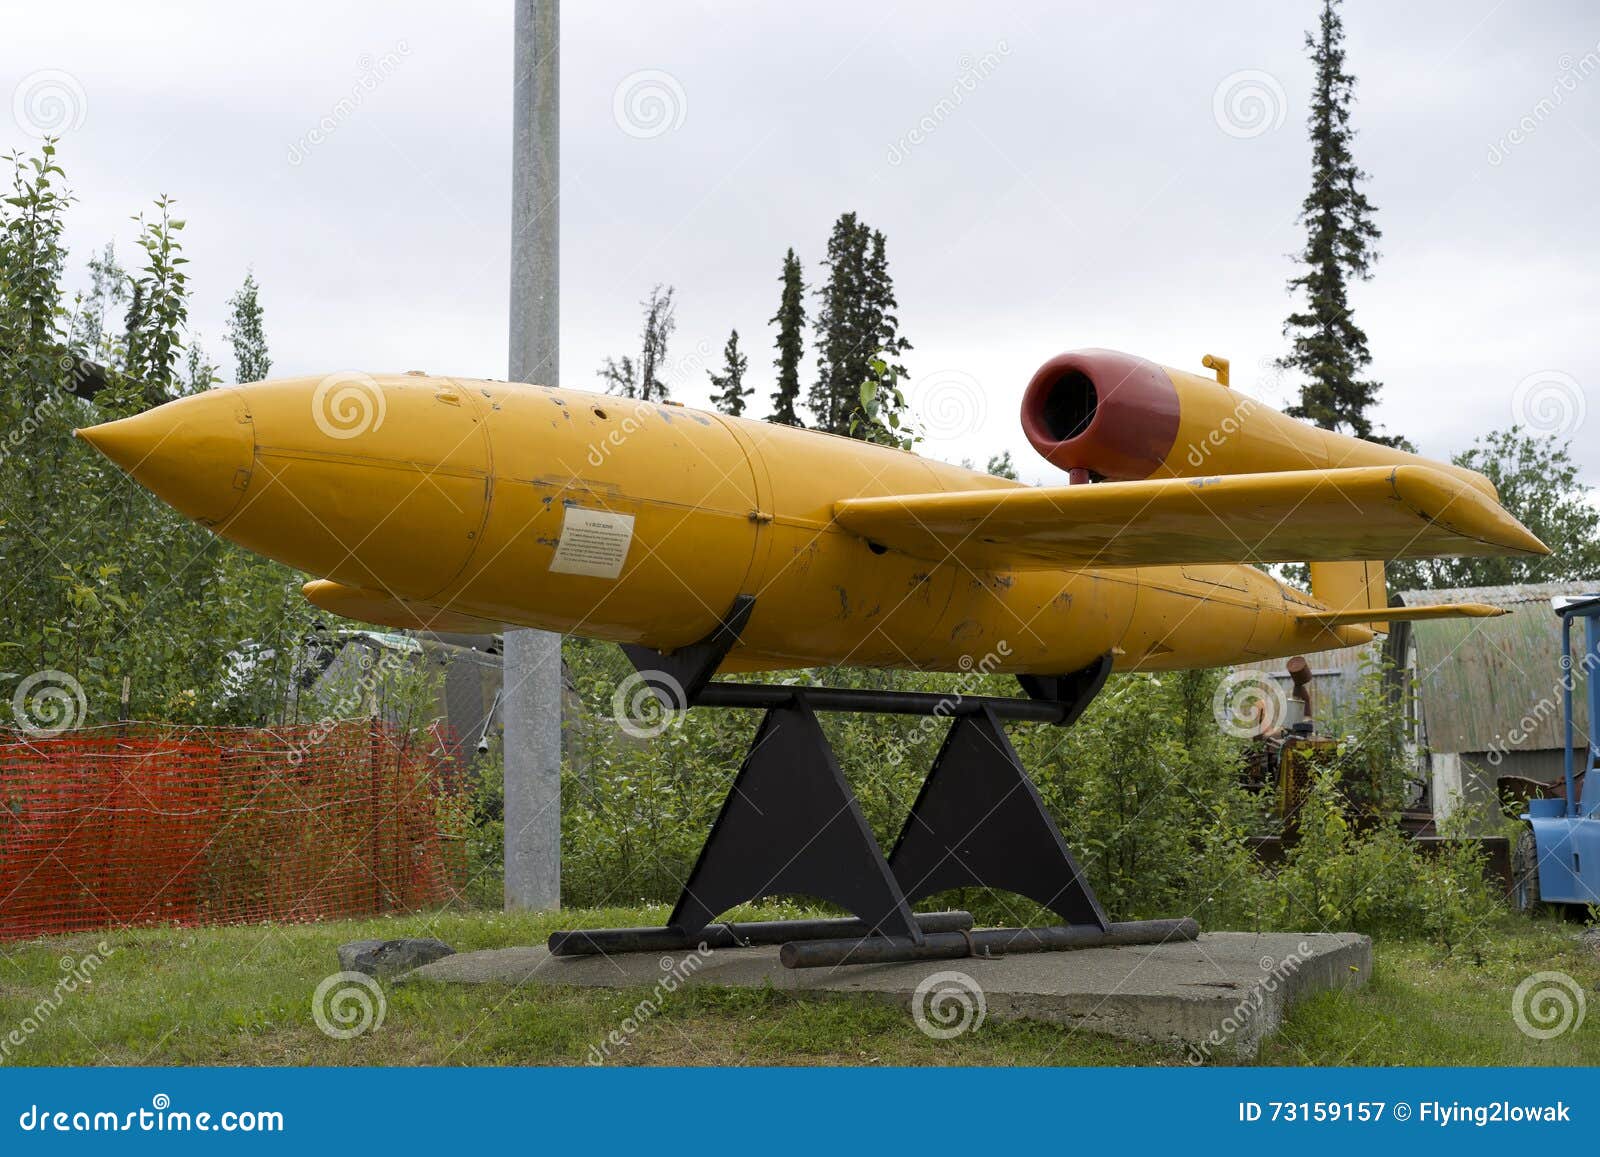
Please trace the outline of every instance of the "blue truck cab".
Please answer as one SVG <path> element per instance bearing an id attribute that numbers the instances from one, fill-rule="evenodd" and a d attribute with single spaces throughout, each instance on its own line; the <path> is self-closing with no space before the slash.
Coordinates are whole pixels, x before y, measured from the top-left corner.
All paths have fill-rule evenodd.
<path id="1" fill-rule="evenodd" d="M 1600 772 L 1600 746 L 1592 735 L 1575 737 L 1573 692 L 1581 681 L 1587 702 L 1591 733 L 1600 717 L 1600 598 L 1600 594 L 1553 599 L 1553 609 L 1562 622 L 1561 682 L 1565 723 L 1565 796 L 1530 800 L 1521 818 L 1528 823 L 1513 854 L 1514 884 L 1513 898 L 1517 909 L 1527 911 L 1543 903 L 1600 904 Z M 1572 636 L 1574 624 L 1581 624 L 1583 645 L 1581 657 L 1573 658 Z M 1580 794 L 1574 748 L 1583 751 Z"/>

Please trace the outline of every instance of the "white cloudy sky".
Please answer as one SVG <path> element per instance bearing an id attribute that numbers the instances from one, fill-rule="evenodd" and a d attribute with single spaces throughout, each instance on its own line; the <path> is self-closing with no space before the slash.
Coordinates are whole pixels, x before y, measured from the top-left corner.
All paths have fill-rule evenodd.
<path id="1" fill-rule="evenodd" d="M 635 347 L 640 299 L 656 281 L 679 290 L 677 357 L 720 348 L 731 326 L 744 335 L 764 400 L 780 257 L 792 244 L 814 274 L 832 218 L 849 208 L 886 233 L 920 398 L 950 379 L 981 387 L 981 412 L 942 416 L 927 451 L 953 460 L 1010 447 L 1029 460 L 1015 420 L 1020 391 L 1036 364 L 1067 347 L 1110 346 L 1187 367 L 1209 350 L 1231 356 L 1240 388 L 1282 398 L 1265 365 L 1279 351 L 1297 207 L 1307 182 L 1305 29 L 1314 20 L 1314 1 L 1243 3 L 703 3 L 610 1 L 565 6 L 562 57 L 562 383 L 592 389 L 601 357 Z M 105 239 L 131 240 L 129 217 L 162 191 L 180 199 L 196 293 L 193 326 L 220 353 L 225 299 L 250 265 L 261 280 L 277 373 L 409 368 L 494 378 L 505 375 L 511 47 L 509 3 L 23 3 L 7 0 L 0 77 L 13 115 L 0 114 L 0 145 L 27 146 L 29 121 L 53 115 L 40 90 L 64 91 L 72 108 L 61 154 L 79 200 L 70 219 L 75 266 Z M 1352 0 L 1346 12 L 1350 61 L 1359 78 L 1358 150 L 1385 235 L 1376 279 L 1355 295 L 1385 389 L 1379 419 L 1439 455 L 1527 410 L 1573 435 L 1589 480 L 1600 479 L 1600 353 L 1595 338 L 1600 266 L 1594 211 L 1600 180 L 1600 7 L 1578 1 L 1449 0 L 1401 5 Z M 673 106 L 656 136 L 617 119 L 617 93 L 627 82 L 655 84 Z M 387 53 L 398 62 L 318 146 L 304 139 Z M 1229 123 L 1227 83 L 1265 94 L 1265 122 Z M 691 405 L 709 392 L 692 363 L 676 392 Z M 974 69 L 983 71 L 948 117 L 933 111 Z M 935 126 L 919 144 L 896 150 L 925 116 Z"/>

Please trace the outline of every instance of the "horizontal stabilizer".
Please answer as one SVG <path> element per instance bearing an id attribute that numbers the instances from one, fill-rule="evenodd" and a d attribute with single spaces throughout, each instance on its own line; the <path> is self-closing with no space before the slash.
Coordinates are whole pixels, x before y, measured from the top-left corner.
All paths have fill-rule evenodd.
<path id="1" fill-rule="evenodd" d="M 1294 618 L 1328 627 L 1383 622 L 1416 621 L 1452 618 L 1484 618 L 1497 617 L 1509 613 L 1508 609 L 1487 604 L 1463 603 L 1408 607 L 1370 608 L 1336 611 L 1302 611 L 1295 614 Z"/>
<path id="2" fill-rule="evenodd" d="M 1450 474 L 1424 466 L 1402 465 L 1101 483 L 1062 487 L 1021 487 L 852 499 L 835 504 L 836 522 L 872 542 L 936 562 L 953 557 L 975 568 L 1003 570 L 1217 563 L 1372 560 L 1491 555 L 1545 555 L 1550 551 L 1487 494 Z"/>
<path id="3" fill-rule="evenodd" d="M 310 603 L 326 611 L 363 622 L 403 629 L 472 634 L 500 632 L 502 624 L 431 605 L 397 598 L 381 593 L 324 580 L 305 583 L 301 591 Z"/>

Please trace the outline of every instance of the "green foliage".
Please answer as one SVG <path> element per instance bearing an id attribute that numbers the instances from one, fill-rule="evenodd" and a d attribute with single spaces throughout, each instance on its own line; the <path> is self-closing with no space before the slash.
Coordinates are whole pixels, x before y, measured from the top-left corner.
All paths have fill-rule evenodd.
<path id="1" fill-rule="evenodd" d="M 500 739 L 496 737 L 489 751 L 474 762 L 469 778 L 470 790 L 463 795 L 447 794 L 440 798 L 447 806 L 460 809 L 458 813 L 442 818 L 441 830 L 460 834 L 465 842 L 467 873 L 465 899 L 470 905 L 490 909 L 500 908 L 504 900 L 504 762 Z"/>
<path id="2" fill-rule="evenodd" d="M 1015 481 L 1019 480 L 1010 450 L 1005 450 L 989 459 L 985 469 L 990 475 Z"/>
<path id="3" fill-rule="evenodd" d="M 724 350 L 724 365 L 722 374 L 710 373 L 710 382 L 717 392 L 711 401 L 722 412 L 738 418 L 746 409 L 746 399 L 754 393 L 754 389 L 743 385 L 744 376 L 748 367 L 748 358 L 740 351 L 738 343 L 738 332 L 735 328 L 731 333 Z"/>
<path id="4" fill-rule="evenodd" d="M 1449 844 L 1431 859 L 1393 823 L 1357 823 L 1351 818 L 1362 811 L 1342 792 L 1338 767 L 1320 767 L 1299 815 L 1299 837 L 1274 881 L 1267 918 L 1273 926 L 1323 930 L 1351 929 L 1372 934 L 1422 934 L 1448 950 L 1480 959 L 1493 919 L 1505 910 L 1494 890 L 1485 880 L 1485 857 L 1479 842 L 1465 838 Z M 1461 817 L 1460 824 L 1469 825 L 1475 817 Z"/>
<path id="5" fill-rule="evenodd" d="M 1013 741 L 1109 912 L 1122 919 L 1193 914 L 1209 926 L 1251 926 L 1263 884 L 1250 853 L 1249 837 L 1263 826 L 1258 803 L 1241 787 L 1239 745 L 1220 734 L 1211 717 L 1211 700 L 1218 676 L 1209 672 L 1116 676 L 1079 722 L 1068 730 L 1020 728 Z"/>
<path id="6" fill-rule="evenodd" d="M 581 640 L 567 640 L 564 649 L 567 666 L 586 712 L 580 718 L 567 720 L 563 782 L 563 900 L 573 904 L 605 904 L 625 895 L 630 900 L 675 898 L 738 767 L 753 722 L 736 712 L 691 712 L 653 741 L 634 738 L 613 724 L 613 694 L 629 668 L 615 647 Z"/>
<path id="7" fill-rule="evenodd" d="M 267 349 L 263 324 L 264 311 L 259 301 L 259 288 L 252 271 L 248 271 L 240 289 L 229 299 L 230 315 L 228 322 L 227 335 L 234 352 L 235 364 L 235 382 L 244 383 L 265 380 L 270 372 L 272 362 Z"/>
<path id="8" fill-rule="evenodd" d="M 799 366 L 804 348 L 804 329 L 806 318 L 802 265 L 791 247 L 786 254 L 779 280 L 782 288 L 778 310 L 769 323 L 779 326 L 775 344 L 779 355 L 773 363 L 778 372 L 777 389 L 772 396 L 773 411 L 769 420 L 775 423 L 798 427 L 804 425 L 795 410 L 800 390 Z"/>
<path id="9" fill-rule="evenodd" d="M 913 450 L 921 435 L 910 416 L 908 402 L 899 384 L 903 369 L 889 363 L 881 350 L 868 364 L 870 376 L 860 383 L 858 395 L 858 405 L 850 416 L 849 435 L 858 439 L 909 451 Z"/>
<path id="10" fill-rule="evenodd" d="M 61 241 L 68 196 L 52 142 L 32 157 L 12 156 L 12 189 L 0 210 L 0 431 L 0 660 L 0 695 L 9 697 L 13 683 L 35 671 L 64 671 L 83 687 L 88 723 L 118 718 L 123 678 L 129 679 L 133 715 L 179 722 L 264 722 L 285 706 L 295 646 L 310 624 L 310 610 L 298 594 L 299 576 L 213 537 L 151 496 L 72 434 L 72 429 L 131 414 L 210 380 L 203 355 L 184 368 L 188 285 L 170 198 L 159 199 L 151 218 L 139 218 L 141 267 L 126 275 L 109 245 L 90 261 L 91 291 L 66 309 L 60 283 L 68 258 Z M 103 364 L 107 383 L 91 404 L 71 392 L 81 355 Z M 249 640 L 262 657 L 242 679 L 240 696 L 222 694 L 238 650 Z M 119 338 L 109 334 L 108 316 L 125 300 L 132 323 Z"/>
<path id="11" fill-rule="evenodd" d="M 1392 660 L 1365 660 L 1353 697 L 1339 713 L 1323 718 L 1324 730 L 1341 737 L 1330 764 L 1347 800 L 1364 815 L 1392 820 L 1416 793 L 1412 755 L 1407 745 L 1416 738 L 1407 731 L 1407 686 L 1397 675 Z"/>
<path id="12" fill-rule="evenodd" d="M 130 411 L 152 407 L 183 393 L 177 370 L 184 346 L 182 336 L 187 324 L 188 283 L 181 243 L 177 235 L 187 223 L 172 216 L 173 200 L 165 195 L 155 201 L 156 217 L 148 221 L 142 213 L 133 218 L 141 228 L 136 243 L 144 251 L 145 265 L 132 279 L 130 306 L 127 312 L 123 372 L 130 386 L 137 390 L 138 406 L 129 403 Z"/>
<path id="13" fill-rule="evenodd" d="M 1306 375 L 1299 403 L 1288 410 L 1291 415 L 1363 438 L 1393 442 L 1376 435 L 1367 415 L 1381 389 L 1379 383 L 1359 378 L 1371 359 L 1365 332 L 1356 324 L 1348 294 L 1348 280 L 1369 280 L 1379 231 L 1372 219 L 1374 208 L 1359 187 L 1368 177 L 1354 161 L 1351 147 L 1356 133 L 1349 123 L 1356 79 L 1346 70 L 1342 22 L 1336 10 L 1337 0 L 1325 0 L 1317 35 L 1306 35 L 1306 48 L 1316 68 L 1308 125 L 1312 146 L 1312 186 L 1302 205 L 1300 220 L 1306 227 L 1306 243 L 1297 257 L 1304 270 L 1289 282 L 1291 292 L 1304 294 L 1304 306 L 1288 316 L 1283 331 L 1291 337 L 1291 350 L 1278 364 Z"/>
<path id="14" fill-rule="evenodd" d="M 197 336 L 189 342 L 183 386 L 183 392 L 187 394 L 197 393 L 209 389 L 221 380 L 217 373 L 217 366 L 209 361 Z"/>
<path id="15" fill-rule="evenodd" d="M 1255 837 L 1274 833 L 1259 799 L 1242 785 L 1242 745 L 1219 731 L 1211 712 L 1219 672 L 1116 676 L 1079 722 L 1067 730 L 1021 724 L 1010 731 L 1013 744 L 1111 917 L 1120 920 L 1193 914 L 1205 927 L 1253 930 L 1340 930 L 1425 935 L 1449 950 L 1477 952 L 1489 922 L 1504 909 L 1485 882 L 1478 844 L 1466 840 L 1430 860 L 1392 823 L 1374 816 L 1374 807 L 1392 813 L 1406 789 L 1398 705 L 1374 671 L 1345 722 L 1350 736 L 1318 776 L 1299 820 L 1300 841 L 1276 870 L 1262 865 L 1254 852 Z M 630 668 L 613 647 L 569 640 L 564 654 L 586 711 L 569 725 L 563 787 L 563 897 L 574 905 L 610 905 L 675 899 L 740 764 L 756 724 L 754 713 L 694 710 L 653 741 L 630 738 L 611 723 L 613 693 Z M 822 722 L 880 847 L 892 845 L 949 724 L 892 717 L 834 714 Z M 1014 694 L 1008 676 L 961 676 L 851 670 L 826 672 L 827 684 L 974 694 Z M 1017 924 L 1051 919 L 1031 903 L 1009 894 L 980 891 L 939 898 L 971 909 L 983 922 Z M 1354 800 L 1346 789 L 1352 779 L 1365 787 Z"/>

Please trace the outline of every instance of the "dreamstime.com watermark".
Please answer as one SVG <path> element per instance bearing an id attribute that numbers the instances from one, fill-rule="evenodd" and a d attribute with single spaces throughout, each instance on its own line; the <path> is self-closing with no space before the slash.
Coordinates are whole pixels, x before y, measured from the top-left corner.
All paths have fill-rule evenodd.
<path id="1" fill-rule="evenodd" d="M 1586 417 L 1587 399 L 1583 387 L 1572 375 L 1560 370 L 1546 369 L 1529 374 L 1519 381 L 1512 391 L 1512 415 L 1515 423 L 1526 427 L 1535 433 L 1560 438 L 1573 436 L 1581 428 Z"/>
<path id="2" fill-rule="evenodd" d="M 1538 100 L 1514 125 L 1491 144 L 1487 154 L 1488 164 L 1496 167 L 1503 163 L 1513 150 L 1531 138 L 1545 122 L 1551 118 L 1571 94 L 1577 91 L 1581 83 L 1600 71 L 1600 42 L 1576 61 L 1570 54 L 1563 54 L 1558 60 L 1558 73 L 1551 86 L 1549 95 Z"/>
<path id="3" fill-rule="evenodd" d="M 1544 722 L 1554 717 L 1560 710 L 1566 694 L 1573 691 L 1577 682 L 1577 676 L 1570 656 L 1561 656 L 1560 665 L 1563 673 L 1547 694 L 1543 696 L 1501 736 L 1497 735 L 1485 753 L 1485 761 L 1497 768 L 1511 751 L 1529 740 Z M 1587 650 L 1576 665 L 1585 678 L 1591 677 L 1600 662 L 1600 656 Z"/>
<path id="4" fill-rule="evenodd" d="M 992 674 L 1012 652 L 1008 640 L 998 640 L 994 649 L 975 662 L 970 655 L 962 655 L 957 662 L 960 669 L 956 687 L 938 700 L 929 714 L 920 716 L 910 731 L 889 746 L 885 757 L 891 766 L 897 766 L 904 760 L 908 749 L 922 744 L 936 732 L 940 722 L 956 713 L 966 696 L 975 692 L 978 679 Z"/>
<path id="5" fill-rule="evenodd" d="M 595 407 L 596 415 L 603 421 L 612 421 L 617 413 L 621 415 L 598 442 L 591 442 L 585 458 L 591 466 L 598 468 L 634 434 L 643 429 L 646 421 L 651 416 L 671 418 L 672 410 L 663 401 L 638 399 L 618 396 L 615 403 L 607 402 Z M 690 353 L 680 358 L 668 359 L 661 380 L 669 391 L 705 372 L 712 350 L 709 342 L 702 339 Z"/>
<path id="6" fill-rule="evenodd" d="M 287 154 L 288 164 L 297 167 L 303 163 L 313 150 L 327 141 L 360 110 L 366 99 L 397 71 L 411 50 L 407 41 L 401 39 L 389 50 L 376 57 L 364 53 L 357 61 L 357 75 L 348 92 L 320 117 L 314 126 L 290 144 Z"/>
<path id="7" fill-rule="evenodd" d="M 96 945 L 96 950 L 78 957 L 64 956 L 58 961 L 61 975 L 49 993 L 37 1002 L 24 1018 L 0 1038 L 0 1064 L 4 1063 L 50 1020 L 79 989 L 92 986 L 94 975 L 115 952 L 104 940 Z"/>
<path id="8" fill-rule="evenodd" d="M 678 959 L 668 955 L 660 958 L 659 965 L 664 975 L 655 984 L 649 996 L 639 1001 L 625 1018 L 598 1043 L 590 1046 L 586 1056 L 586 1063 L 592 1066 L 599 1066 L 612 1056 L 614 1050 L 626 1047 L 633 1036 L 661 1010 L 667 998 L 685 984 L 691 976 L 702 968 L 715 952 L 705 942 L 701 942 L 695 950 Z"/>
<path id="9" fill-rule="evenodd" d="M 341 971 L 325 977 L 317 986 L 311 1000 L 312 1017 L 318 1028 L 331 1039 L 348 1040 L 381 1028 L 386 1014 L 386 999 L 378 980 L 364 973 L 353 971 Z"/>
<path id="10" fill-rule="evenodd" d="M 688 708 L 686 691 L 677 679 L 663 671 L 636 671 L 619 682 L 612 697 L 613 720 L 623 732 L 637 739 L 654 739 L 680 724 Z"/>
<path id="11" fill-rule="evenodd" d="M 910 407 L 920 424 L 923 437 L 930 439 L 952 440 L 977 432 L 983 424 L 986 413 L 986 393 L 976 377 L 961 370 L 944 369 L 925 376 L 916 382 L 910 393 Z"/>
<path id="12" fill-rule="evenodd" d="M 929 975 L 918 984 L 913 994 L 911 1005 L 913 1019 L 920 1031 L 932 1039 L 949 1040 L 981 1027 L 987 1016 L 986 996 L 980 984 L 969 974 L 957 971 L 941 971 Z"/>
<path id="13" fill-rule="evenodd" d="M 900 166 L 914 149 L 927 140 L 942 126 L 999 66 L 1002 59 L 1009 56 L 1011 50 L 1007 41 L 999 40 L 993 49 L 976 59 L 965 53 L 958 58 L 958 74 L 947 95 L 940 98 L 912 127 L 890 146 L 886 158 L 889 166 Z"/>
<path id="14" fill-rule="evenodd" d="M 1263 975 L 1254 982 L 1216 1029 L 1212 1030 L 1198 1045 L 1191 1045 L 1187 1059 L 1191 1065 L 1202 1065 L 1218 1050 L 1223 1048 L 1254 1020 L 1269 997 L 1299 970 L 1313 950 L 1302 940 L 1295 950 L 1280 960 L 1265 956 L 1258 962 Z"/>
<path id="15" fill-rule="evenodd" d="M 21 79 L 12 91 L 12 109 L 14 121 L 21 131 L 36 138 L 59 138 L 82 126 L 87 114 L 87 97 L 81 82 L 71 73 L 57 69 L 45 69 L 30 73 Z"/>
<path id="16" fill-rule="evenodd" d="M 47 738 L 61 734 L 81 724 L 87 716 L 86 694 L 81 684 L 72 674 L 54 669 L 44 669 L 33 673 L 20 680 L 11 698 L 12 716 L 18 728 L 34 738 Z"/>
<path id="17" fill-rule="evenodd" d="M 0 463 L 4 462 L 15 451 L 21 450 L 25 452 L 44 421 L 47 414 L 59 406 L 64 396 L 60 390 L 52 388 L 32 407 L 22 420 L 6 430 L 0 438 Z"/>
<path id="18" fill-rule="evenodd" d="M 628 136 L 638 139 L 649 139 L 661 136 L 682 126 L 687 116 L 687 98 L 683 85 L 670 73 L 655 68 L 631 73 L 619 82 L 613 93 L 613 115 L 615 123 Z"/>
<path id="19" fill-rule="evenodd" d="M 303 738 L 288 749 L 289 763 L 297 766 L 314 749 L 319 746 L 344 722 L 348 721 L 370 706 L 380 685 L 392 675 L 401 673 L 408 664 L 407 653 L 384 649 L 375 661 L 369 653 L 360 660 L 360 674 L 329 708 L 308 730 Z"/>
<path id="20" fill-rule="evenodd" d="M 370 375 L 357 371 L 338 371 L 324 377 L 314 389 L 311 400 L 313 422 L 324 436 L 337 440 L 349 440 L 382 427 L 386 414 L 386 396 L 381 386 Z"/>
<path id="21" fill-rule="evenodd" d="M 1247 395 L 1238 394 L 1238 400 L 1230 413 L 1221 420 L 1198 444 L 1190 443 L 1185 460 L 1196 469 L 1202 467 L 1213 452 L 1222 448 L 1233 435 L 1239 432 L 1246 417 L 1261 404 Z"/>
<path id="22" fill-rule="evenodd" d="M 1213 714 L 1218 727 L 1233 738 L 1250 739 L 1273 732 L 1282 727 L 1288 712 L 1287 696 L 1282 686 L 1268 674 L 1254 670 L 1233 671 L 1220 681 L 1213 698 Z"/>
<path id="23" fill-rule="evenodd" d="M 117 1133 L 260 1132 L 281 1133 L 285 1131 L 284 1113 L 276 1110 L 248 1110 L 192 1111 L 171 1109 L 171 1097 L 164 1093 L 156 1093 L 149 1106 L 126 1111 L 54 1109 L 33 1104 L 19 1115 L 18 1126 L 25 1133 Z"/>
<path id="24" fill-rule="evenodd" d="M 1233 72 L 1221 79 L 1213 92 L 1213 117 L 1219 128 L 1227 135 L 1236 139 L 1251 139 L 1280 128 L 1286 118 L 1287 100 L 1283 85 L 1273 74 L 1257 69 L 1246 69 Z"/>
<path id="25" fill-rule="evenodd" d="M 1527 976 L 1515 989 L 1511 1003 L 1512 1018 L 1519 1030 L 1534 1040 L 1550 1040 L 1580 1028 L 1586 1016 L 1586 998 L 1582 986 L 1570 975 L 1557 971 L 1541 971 Z"/>

